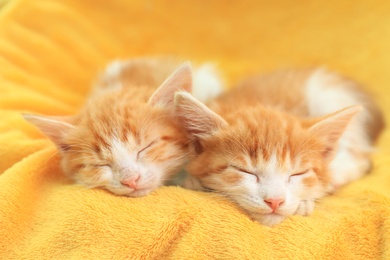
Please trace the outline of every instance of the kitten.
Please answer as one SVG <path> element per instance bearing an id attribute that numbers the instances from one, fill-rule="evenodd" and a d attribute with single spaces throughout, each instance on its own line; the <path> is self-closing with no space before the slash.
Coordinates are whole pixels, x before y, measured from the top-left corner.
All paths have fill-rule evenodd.
<path id="1" fill-rule="evenodd" d="M 380 110 L 368 96 L 354 82 L 324 70 L 308 70 L 278 72 L 267 76 L 251 78 L 243 82 L 237 87 L 213 100 L 208 107 L 198 101 L 189 94 L 178 92 L 175 96 L 176 112 L 185 127 L 193 137 L 196 153 L 188 165 L 187 170 L 191 176 L 185 181 L 185 187 L 196 190 L 209 190 L 224 194 L 243 208 L 256 220 L 265 225 L 273 226 L 292 214 L 307 215 L 313 211 L 315 200 L 336 188 L 360 177 L 370 169 L 370 154 L 373 144 L 383 127 L 383 119 Z"/>
<path id="2" fill-rule="evenodd" d="M 179 90 L 191 92 L 192 88 L 192 72 L 188 62 L 172 72 L 178 64 L 171 59 L 137 59 L 123 62 L 113 62 L 99 78 L 89 99 L 77 116 L 54 117 L 31 115 L 24 115 L 25 119 L 36 126 L 56 144 L 62 158 L 61 165 L 64 172 L 70 176 L 79 184 L 89 187 L 101 187 L 115 194 L 135 197 L 144 196 L 163 184 L 163 182 L 180 169 L 186 161 L 189 150 L 188 139 L 173 113 L 174 109 L 173 102 L 175 92 Z M 205 85 L 195 87 L 207 88 L 211 97 L 221 90 L 216 76 L 210 71 L 208 75 L 204 68 L 197 81 Z"/>

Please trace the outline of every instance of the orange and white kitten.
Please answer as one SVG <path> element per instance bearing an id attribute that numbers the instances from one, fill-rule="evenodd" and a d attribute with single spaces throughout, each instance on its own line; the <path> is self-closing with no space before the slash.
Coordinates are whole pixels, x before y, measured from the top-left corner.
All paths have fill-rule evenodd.
<path id="1" fill-rule="evenodd" d="M 190 176 L 185 183 L 185 187 L 197 190 L 215 191 L 225 195 L 242 207 L 256 220 L 263 224 L 273 226 L 292 214 L 307 215 L 313 211 L 315 200 L 336 188 L 360 177 L 370 169 L 370 154 L 373 144 L 383 127 L 383 119 L 380 110 L 368 96 L 354 82 L 333 73 L 321 70 L 285 71 L 248 79 L 232 90 L 221 95 L 206 106 L 187 93 L 179 93 L 175 95 L 176 112 L 185 127 L 193 137 L 196 153 L 187 167 Z"/>
<path id="2" fill-rule="evenodd" d="M 145 195 L 162 185 L 164 181 L 179 170 L 187 160 L 189 145 L 185 132 L 174 116 L 174 93 L 179 90 L 191 92 L 194 80 L 195 88 L 206 88 L 209 96 L 217 95 L 220 90 L 218 79 L 207 67 L 201 67 L 197 77 L 193 79 L 191 69 L 188 63 L 177 68 L 177 63 L 169 59 L 137 59 L 126 61 L 118 61 L 111 63 L 100 77 L 91 96 L 78 115 L 61 117 L 30 115 L 24 115 L 25 119 L 36 126 L 56 144 L 62 157 L 61 164 L 63 171 L 74 179 L 77 183 L 90 187 L 101 187 L 116 194 L 136 197 Z"/>

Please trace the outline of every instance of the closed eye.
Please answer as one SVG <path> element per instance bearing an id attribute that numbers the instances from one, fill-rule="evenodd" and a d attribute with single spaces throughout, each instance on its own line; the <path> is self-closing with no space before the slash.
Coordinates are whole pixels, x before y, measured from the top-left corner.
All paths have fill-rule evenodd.
<path id="1" fill-rule="evenodd" d="M 290 174 L 289 181 L 291 180 L 291 177 L 296 177 L 304 175 L 308 173 L 309 171 L 309 169 L 307 169 L 307 170 L 295 173 L 291 175 Z"/>
<path id="2" fill-rule="evenodd" d="M 150 143 L 145 147 L 140 150 L 137 154 L 137 160 L 138 160 L 141 153 L 144 152 L 154 144 L 157 142 L 155 141 L 153 141 Z"/>
<path id="3" fill-rule="evenodd" d="M 97 167 L 111 167 L 111 165 L 109 164 L 93 164 L 90 166 Z"/>
<path id="4" fill-rule="evenodd" d="M 292 174 L 291 176 L 298 176 L 303 175 L 307 173 L 308 173 L 309 169 L 306 170 L 301 172 L 300 172 Z"/>
<path id="5" fill-rule="evenodd" d="M 254 173 L 242 168 L 237 166 L 232 165 L 229 167 L 231 167 L 238 171 L 248 174 L 252 175 L 256 177 L 257 181 L 259 181 L 259 177 Z"/>

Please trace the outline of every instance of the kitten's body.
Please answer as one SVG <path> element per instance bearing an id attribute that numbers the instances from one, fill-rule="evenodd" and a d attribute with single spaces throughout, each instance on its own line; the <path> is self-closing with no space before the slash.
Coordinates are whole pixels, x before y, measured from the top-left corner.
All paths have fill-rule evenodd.
<path id="1" fill-rule="evenodd" d="M 143 94 L 147 96 L 155 91 L 181 64 L 177 59 L 170 57 L 164 58 L 136 59 L 121 61 L 115 61 L 110 63 L 94 84 L 92 95 L 108 88 L 117 88 L 126 87 L 127 89 L 131 89 L 135 92 L 138 92 L 138 88 L 141 87 L 143 92 L 146 90 Z M 190 92 L 198 99 L 203 102 L 205 102 L 221 93 L 222 91 L 222 83 L 217 71 L 214 68 L 212 64 L 205 64 L 192 68 L 192 83 L 191 81 L 192 88 Z"/>
<path id="2" fill-rule="evenodd" d="M 171 59 L 140 59 L 121 62 L 119 61 L 110 64 L 98 80 L 92 93 L 86 104 L 77 116 L 69 117 L 46 117 L 30 115 L 25 115 L 26 119 L 39 127 L 42 132 L 49 136 L 59 148 L 62 158 L 61 164 L 64 171 L 78 183 L 90 187 L 102 187 L 118 195 L 137 196 L 144 196 L 164 183 L 163 182 L 180 169 L 186 161 L 189 150 L 188 141 L 182 128 L 173 114 L 173 101 L 174 93 L 179 90 L 192 91 L 192 77 L 189 65 L 184 65 L 174 71 L 179 64 Z M 216 84 L 208 85 L 202 87 L 211 88 L 217 93 L 220 86 Z"/>
<path id="3" fill-rule="evenodd" d="M 322 69 L 317 70 L 283 71 L 264 76 L 253 77 L 242 82 L 228 94 L 224 95 L 210 103 L 210 108 L 220 114 L 229 114 L 237 110 L 237 107 L 243 108 L 260 104 L 265 107 L 297 116 L 301 118 L 307 118 L 324 116 L 350 106 L 357 105 L 362 105 L 365 109 L 356 116 L 350 123 L 339 140 L 338 150 L 330 166 L 332 173 L 332 184 L 337 187 L 345 184 L 360 177 L 369 170 L 371 165 L 369 156 L 373 148 L 373 144 L 383 128 L 384 123 L 381 111 L 367 94 L 363 92 L 357 84 L 353 81 L 328 72 Z"/>
<path id="4" fill-rule="evenodd" d="M 210 111 L 188 95 L 178 93 L 176 97 L 177 112 L 188 130 L 193 136 L 197 147 L 197 154 L 191 161 L 187 169 L 192 176 L 186 183 L 187 188 L 202 190 L 210 189 L 225 194 L 251 214 L 252 217 L 266 225 L 272 225 L 281 221 L 287 216 L 294 214 L 308 215 L 313 209 L 315 200 L 336 187 L 347 183 L 361 176 L 369 170 L 370 164 L 369 156 L 373 143 L 383 126 L 381 113 L 368 96 L 358 89 L 355 83 L 323 70 L 278 72 L 264 77 L 254 77 L 243 82 L 237 87 L 210 102 Z M 360 108 L 352 105 L 363 105 L 365 109 L 359 112 Z M 349 108 L 336 112 L 345 107 Z"/>

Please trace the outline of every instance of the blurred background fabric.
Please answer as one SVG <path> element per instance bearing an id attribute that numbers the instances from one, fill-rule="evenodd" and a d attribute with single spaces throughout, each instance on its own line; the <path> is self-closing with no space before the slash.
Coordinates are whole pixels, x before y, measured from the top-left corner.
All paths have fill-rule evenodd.
<path id="1" fill-rule="evenodd" d="M 390 132 L 387 128 L 379 141 L 371 173 L 319 202 L 311 217 L 294 216 L 274 228 L 265 227 L 253 221 L 233 203 L 212 194 L 190 191 L 177 187 L 164 187 L 143 198 L 118 197 L 101 190 L 87 189 L 73 184 L 63 176 L 53 144 L 22 119 L 21 113 L 34 113 L 48 115 L 64 115 L 77 113 L 87 96 L 94 78 L 110 60 L 144 56 L 173 55 L 196 62 L 212 61 L 216 63 L 226 79 L 227 88 L 247 75 L 283 68 L 324 66 L 348 76 L 362 83 L 380 105 L 389 121 L 390 99 L 390 2 L 365 0 L 349 1 L 312 1 L 308 0 L 268 1 L 264 0 L 242 1 L 218 0 L 192 1 L 61 0 L 0 0 L 0 259 L 166 259 L 390 259 Z"/>

